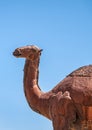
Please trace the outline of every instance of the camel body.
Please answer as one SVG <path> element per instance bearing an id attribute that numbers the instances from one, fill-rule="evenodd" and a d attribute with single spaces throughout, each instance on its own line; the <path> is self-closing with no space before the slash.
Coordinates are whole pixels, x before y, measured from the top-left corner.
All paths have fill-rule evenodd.
<path id="1" fill-rule="evenodd" d="M 29 105 L 34 111 L 41 114 L 51 120 L 52 120 L 54 130 L 92 130 L 92 65 L 82 67 L 78 69 L 70 74 L 63 80 L 58 84 L 50 91 L 46 93 L 42 92 L 38 85 L 39 67 L 39 61 L 41 53 L 41 49 L 35 46 L 25 46 L 27 47 L 18 48 L 14 51 L 13 55 L 17 57 L 21 57 L 26 58 L 26 61 L 24 69 L 24 92 Z"/>
<path id="2" fill-rule="evenodd" d="M 88 130 L 92 130 L 92 65 L 88 65 L 90 66 L 84 66 L 76 70 L 70 74 L 63 80 L 54 88 L 52 90 L 53 93 L 56 93 L 56 95 L 60 92 L 65 93 L 67 90 L 70 94 L 70 95 L 72 102 L 74 106 L 72 107 L 70 111 L 72 111 L 73 112 L 74 110 L 74 114 L 75 116 L 76 114 L 75 120 L 77 120 L 73 122 L 73 119 L 72 121 L 71 130 L 73 129 L 74 130 L 83 130 L 87 129 Z M 73 113 L 71 115 L 71 112 L 70 113 L 68 119 L 70 118 Z M 70 107 L 71 106 L 73 105 L 70 105 Z M 69 109 L 67 110 L 69 111 Z M 65 129 L 67 130 L 67 128 Z M 66 119 L 67 121 L 67 118 Z M 74 109 L 73 108 L 74 107 Z"/>

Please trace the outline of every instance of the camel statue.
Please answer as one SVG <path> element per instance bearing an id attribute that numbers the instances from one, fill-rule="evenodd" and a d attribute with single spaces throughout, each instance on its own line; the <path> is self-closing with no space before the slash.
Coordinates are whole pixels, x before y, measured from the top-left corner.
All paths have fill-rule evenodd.
<path id="1" fill-rule="evenodd" d="M 26 58 L 24 69 L 24 92 L 28 103 L 32 110 L 44 116 L 52 121 L 53 127 L 54 130 L 92 130 L 92 65 L 84 66 L 74 71 L 67 76 L 58 84 L 50 91 L 45 93 L 41 91 L 41 90 L 38 84 L 39 68 L 39 64 L 41 53 L 42 50 L 36 46 L 32 45 L 30 46 L 26 46 L 15 49 L 15 50 L 13 53 L 14 56 L 18 58 Z"/>

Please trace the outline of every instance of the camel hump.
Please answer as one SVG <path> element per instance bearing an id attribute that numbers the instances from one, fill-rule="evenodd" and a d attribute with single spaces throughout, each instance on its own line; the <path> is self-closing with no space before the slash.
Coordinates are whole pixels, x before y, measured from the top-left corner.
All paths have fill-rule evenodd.
<path id="1" fill-rule="evenodd" d="M 73 76 L 71 77 L 75 76 L 86 77 L 92 77 L 92 65 L 87 65 L 89 66 L 84 66 L 79 68 L 68 75 L 69 76 Z"/>

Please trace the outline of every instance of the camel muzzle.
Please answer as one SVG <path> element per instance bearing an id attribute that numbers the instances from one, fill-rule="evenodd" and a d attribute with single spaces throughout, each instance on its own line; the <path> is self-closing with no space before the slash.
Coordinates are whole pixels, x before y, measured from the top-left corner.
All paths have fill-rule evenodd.
<path id="1" fill-rule="evenodd" d="M 13 55 L 17 57 L 21 56 L 21 53 L 17 50 L 16 49 L 13 53 Z"/>

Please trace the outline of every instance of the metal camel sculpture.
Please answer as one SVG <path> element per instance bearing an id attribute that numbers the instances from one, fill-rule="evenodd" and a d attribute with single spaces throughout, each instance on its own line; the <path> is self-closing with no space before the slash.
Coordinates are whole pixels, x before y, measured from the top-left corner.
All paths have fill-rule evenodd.
<path id="1" fill-rule="evenodd" d="M 15 49 L 14 53 L 12 54 L 16 57 L 26 58 L 26 60 L 24 70 L 24 92 L 28 103 L 31 108 L 36 112 L 41 114 L 51 120 L 52 120 L 53 128 L 55 130 L 92 130 L 92 65 L 82 67 L 76 70 L 70 74 L 63 80 L 58 84 L 50 91 L 45 93 L 41 91 L 38 84 L 39 68 L 39 63 L 41 52 L 42 50 L 36 46 L 32 45 L 31 46 L 27 46 Z"/>

